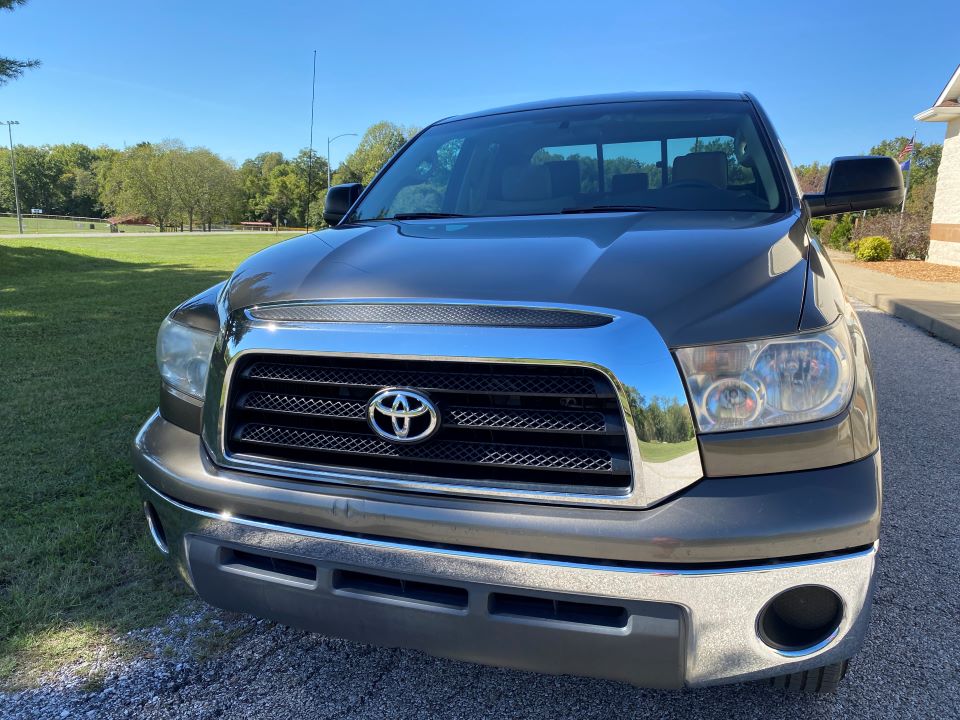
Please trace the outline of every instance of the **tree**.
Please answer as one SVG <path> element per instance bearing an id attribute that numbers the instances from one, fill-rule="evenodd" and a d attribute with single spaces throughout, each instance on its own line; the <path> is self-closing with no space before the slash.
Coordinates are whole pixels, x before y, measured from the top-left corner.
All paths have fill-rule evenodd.
<path id="1" fill-rule="evenodd" d="M 827 174 L 830 166 L 816 161 L 809 165 L 801 165 L 794 168 L 799 182 L 801 191 L 805 193 L 819 193 L 823 191 Z"/>
<path id="2" fill-rule="evenodd" d="M 16 60 L 8 57 L 0 56 L 0 86 L 20 77 L 25 70 L 39 66 L 40 61 L 35 59 L 27 60 Z M 17 6 L 21 6 L 25 4 L 27 0 L 0 0 L 0 11 L 5 10 L 12 12 Z"/>
<path id="3" fill-rule="evenodd" d="M 239 213 L 239 196 L 238 173 L 235 167 L 206 148 L 197 148 L 192 153 L 199 180 L 199 192 L 197 196 L 196 209 L 206 230 L 210 230 L 214 220 L 224 220 Z"/>
<path id="4" fill-rule="evenodd" d="M 911 193 L 913 188 L 919 188 L 930 182 L 935 183 L 942 153 L 942 144 L 925 144 L 916 140 L 914 144 L 914 150 L 910 158 L 912 167 L 910 171 Z M 910 139 L 904 136 L 883 141 L 871 148 L 869 155 L 885 155 L 890 157 L 897 158 Z"/>
<path id="5" fill-rule="evenodd" d="M 336 172 L 336 183 L 358 182 L 367 185 L 386 162 L 402 147 L 405 142 L 417 132 L 414 128 L 405 128 L 390 122 L 382 121 L 368 127 L 355 151 L 348 156 Z"/>
<path id="6" fill-rule="evenodd" d="M 99 201 L 99 189 L 97 183 L 96 166 L 105 158 L 116 152 L 104 147 L 94 149 L 80 143 L 51 145 L 48 150 L 50 160 L 59 168 L 60 176 L 58 180 L 59 192 L 62 198 L 62 206 L 57 210 L 58 214 L 86 217 L 102 217 L 103 209 Z"/>
<path id="7" fill-rule="evenodd" d="M 281 152 L 265 152 L 259 154 L 254 158 L 244 161 L 239 170 L 239 183 L 243 215 L 246 219 L 259 220 L 275 220 L 275 214 L 271 211 L 269 202 L 270 188 L 270 177 L 275 168 L 287 162 Z"/>
<path id="8" fill-rule="evenodd" d="M 173 174 L 170 169 L 170 146 L 141 143 L 120 153 L 102 172 L 101 198 L 104 206 L 118 214 L 130 213 L 150 217 L 159 227 L 161 231 L 177 219 L 178 207 L 177 193 L 172 182 Z"/>
<path id="9" fill-rule="evenodd" d="M 64 195 L 59 182 L 63 169 L 58 160 L 50 157 L 49 148 L 32 146 L 17 145 L 15 149 L 16 155 L 18 189 L 22 208 L 42 208 L 47 213 L 58 213 L 63 209 Z M 11 175 L 8 171 L 0 174 L 0 202 L 6 208 L 14 208 L 14 196 Z M 0 157 L 5 168 L 10 169 L 9 151 L 4 151 Z"/>
<path id="10" fill-rule="evenodd" d="M 299 225 L 304 221 L 303 213 L 305 209 L 303 201 L 307 194 L 306 185 L 306 179 L 300 175 L 292 163 L 285 163 L 274 167 L 269 176 L 269 190 L 265 200 L 269 209 L 280 224 L 289 225 Z"/>

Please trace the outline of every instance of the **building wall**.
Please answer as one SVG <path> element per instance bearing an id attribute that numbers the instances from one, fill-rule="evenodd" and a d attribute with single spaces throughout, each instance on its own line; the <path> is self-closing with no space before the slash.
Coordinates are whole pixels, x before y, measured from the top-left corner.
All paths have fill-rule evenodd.
<path id="1" fill-rule="evenodd" d="M 948 123 L 938 175 L 931 226 L 931 240 L 928 261 L 937 262 L 960 266 L 960 119 L 955 119 Z"/>

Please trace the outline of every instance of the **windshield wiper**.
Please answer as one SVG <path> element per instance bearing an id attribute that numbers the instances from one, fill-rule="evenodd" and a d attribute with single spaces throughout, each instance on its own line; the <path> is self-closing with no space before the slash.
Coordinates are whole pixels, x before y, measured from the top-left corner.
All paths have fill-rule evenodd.
<path id="1" fill-rule="evenodd" d="M 409 212 L 405 213 L 397 213 L 393 216 L 376 219 L 389 220 L 404 220 L 427 219 L 462 218 L 467 218 L 473 216 L 460 214 L 439 212 Z"/>
<path id="2" fill-rule="evenodd" d="M 593 206 L 577 207 L 565 208 L 561 210 L 562 214 L 594 213 L 613 212 L 663 211 L 676 210 L 676 208 L 648 205 L 595 205 Z"/>

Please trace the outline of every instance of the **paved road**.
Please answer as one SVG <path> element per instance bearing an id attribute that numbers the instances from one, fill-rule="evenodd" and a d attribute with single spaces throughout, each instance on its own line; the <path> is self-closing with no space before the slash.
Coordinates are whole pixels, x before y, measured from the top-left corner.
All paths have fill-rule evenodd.
<path id="1" fill-rule="evenodd" d="M 436 659 L 415 652 L 377 649 L 242 619 L 225 619 L 224 630 L 250 630 L 228 653 L 207 661 L 150 660 L 137 663 L 124 678 L 109 677 L 102 692 L 86 693 L 53 685 L 42 691 L 0 701 L 0 708 L 19 717 L 256 718 L 698 718 L 851 718 L 960 717 L 960 532 L 958 411 L 960 407 L 960 350 L 880 312 L 861 306 L 861 316 L 873 349 L 879 385 L 886 491 L 878 586 L 873 623 L 866 647 L 855 660 L 841 691 L 833 699 L 786 696 L 756 684 L 672 693 L 641 690 L 618 684 L 584 679 L 550 677 Z"/>

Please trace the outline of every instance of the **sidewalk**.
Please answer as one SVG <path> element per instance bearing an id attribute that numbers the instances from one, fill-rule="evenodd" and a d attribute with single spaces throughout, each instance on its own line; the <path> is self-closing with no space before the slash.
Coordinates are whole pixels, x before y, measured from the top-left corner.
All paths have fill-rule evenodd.
<path id="1" fill-rule="evenodd" d="M 830 250 L 829 253 L 848 295 L 907 321 L 930 333 L 956 345 L 960 346 L 960 283 L 930 282 L 901 278 L 878 271 L 867 269 L 867 263 L 853 263 L 850 254 Z"/>

